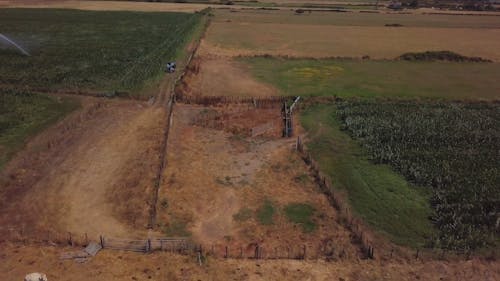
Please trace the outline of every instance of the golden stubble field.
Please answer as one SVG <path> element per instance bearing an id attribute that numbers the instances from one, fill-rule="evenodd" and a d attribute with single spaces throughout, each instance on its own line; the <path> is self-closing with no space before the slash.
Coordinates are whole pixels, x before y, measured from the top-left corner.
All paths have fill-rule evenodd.
<path id="1" fill-rule="evenodd" d="M 447 50 L 470 56 L 478 56 L 500 62 L 500 17 L 472 16 L 406 15 L 401 15 L 407 18 L 383 14 L 366 16 L 362 14 L 338 15 L 330 12 L 331 18 L 325 18 L 324 12 L 316 18 L 316 13 L 296 16 L 292 12 L 276 11 L 274 19 L 269 11 L 262 15 L 263 22 L 259 22 L 259 15 L 253 12 L 241 11 L 234 12 L 216 11 L 217 20 L 210 26 L 201 53 L 213 53 L 227 56 L 250 55 L 282 55 L 298 57 L 361 57 L 366 55 L 376 59 L 392 59 L 406 52 L 436 51 Z M 415 22 L 428 19 L 437 25 L 427 26 Z M 398 19 L 405 26 L 399 27 L 386 27 L 385 24 L 397 23 Z M 463 17 L 466 23 L 460 23 Z M 445 20 L 435 17 L 446 17 Z"/>

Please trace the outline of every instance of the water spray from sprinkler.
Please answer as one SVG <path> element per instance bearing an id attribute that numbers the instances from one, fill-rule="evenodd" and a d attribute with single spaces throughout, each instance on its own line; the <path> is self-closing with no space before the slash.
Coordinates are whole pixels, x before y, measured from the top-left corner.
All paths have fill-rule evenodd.
<path id="1" fill-rule="evenodd" d="M 12 40 L 7 37 L 4 35 L 0 33 L 0 39 L 1 41 L 5 41 L 16 47 L 21 53 L 27 56 L 30 56 L 30 54 L 20 46 Z"/>

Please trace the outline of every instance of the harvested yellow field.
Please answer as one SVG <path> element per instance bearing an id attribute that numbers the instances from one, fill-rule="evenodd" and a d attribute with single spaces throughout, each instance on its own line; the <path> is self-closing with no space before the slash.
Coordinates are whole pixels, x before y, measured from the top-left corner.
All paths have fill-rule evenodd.
<path id="1" fill-rule="evenodd" d="M 359 57 L 367 55 L 376 59 L 391 59 L 407 52 L 416 52 L 432 50 L 448 50 L 468 56 L 478 56 L 500 62 L 500 28 L 487 28 L 479 30 L 475 28 L 444 28 L 406 27 L 394 28 L 382 26 L 350 26 L 262 23 L 251 23 L 218 22 L 211 24 L 204 47 L 205 51 L 231 56 L 242 55 L 260 55 L 265 54 L 304 57 Z"/>

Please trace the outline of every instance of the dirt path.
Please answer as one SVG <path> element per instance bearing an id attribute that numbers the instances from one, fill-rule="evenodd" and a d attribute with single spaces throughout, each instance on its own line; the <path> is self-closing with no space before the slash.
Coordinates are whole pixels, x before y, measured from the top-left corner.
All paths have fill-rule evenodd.
<path id="1" fill-rule="evenodd" d="M 265 84 L 255 79 L 248 68 L 245 64 L 229 57 L 220 57 L 206 54 L 196 58 L 192 61 L 195 66 L 195 72 L 189 72 L 185 80 L 188 83 L 190 91 L 186 94 L 197 96 L 239 96 L 256 97 L 275 96 L 279 95 L 279 91 L 271 85 Z M 202 43 L 202 47 L 206 43 Z"/>
<path id="2" fill-rule="evenodd" d="M 15 228 L 26 228 L 32 235 L 50 230 L 63 233 L 71 232 L 77 235 L 87 233 L 92 239 L 101 234 L 116 237 L 131 237 L 143 233 L 148 220 L 149 203 L 161 138 L 162 128 L 164 124 L 164 111 L 157 107 L 150 107 L 146 104 L 126 101 L 99 101 L 92 98 L 90 104 L 98 102 L 104 104 L 90 116 L 81 118 L 82 113 L 77 113 L 33 140 L 20 158 L 28 161 L 13 161 L 5 180 L 11 193 L 4 196 L 8 198 L 19 198 L 4 206 L 0 220 L 4 226 Z M 51 139 L 60 139 L 49 149 L 45 148 L 45 143 Z M 68 127 L 67 132 L 61 134 Z"/>

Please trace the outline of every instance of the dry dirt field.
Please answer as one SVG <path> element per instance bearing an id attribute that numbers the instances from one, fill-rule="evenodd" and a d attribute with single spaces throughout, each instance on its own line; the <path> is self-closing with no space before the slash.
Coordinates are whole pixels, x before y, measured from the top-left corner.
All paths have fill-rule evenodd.
<path id="1" fill-rule="evenodd" d="M 215 54 L 228 56 L 249 55 L 283 55 L 299 57 L 361 57 L 366 55 L 376 59 L 392 59 L 406 52 L 416 52 L 432 50 L 449 50 L 468 56 L 478 56 L 500 62 L 500 36 L 499 17 L 418 15 L 398 15 L 407 17 L 405 22 L 393 22 L 403 17 L 394 18 L 385 14 L 369 15 L 354 13 L 348 15 L 329 13 L 330 19 L 323 15 L 316 17 L 316 13 L 295 16 L 292 11 L 267 11 L 261 16 L 252 11 L 216 11 L 216 20 L 209 28 L 206 39 L 200 51 L 201 54 Z M 451 23 L 437 21 L 439 25 L 423 26 L 413 23 L 419 19 L 407 20 L 413 17 L 421 17 L 424 22 L 427 18 L 432 21 L 435 17 L 448 17 Z M 403 23 L 404 27 L 385 27 L 384 24 Z M 466 22 L 472 21 L 463 26 L 460 17 L 464 17 Z M 472 18 L 476 18 L 481 24 L 473 22 Z M 478 26 L 487 26 L 480 30 Z"/>
<path id="2" fill-rule="evenodd" d="M 500 266 L 483 260 L 474 260 L 457 262 L 439 261 L 426 262 L 416 261 L 400 261 L 392 262 L 359 260 L 353 261 L 328 262 L 322 261 L 293 261 L 275 260 L 259 261 L 231 259 L 227 260 L 218 260 L 210 259 L 201 267 L 197 265 L 194 257 L 183 256 L 166 253 L 155 253 L 147 255 L 127 252 L 103 251 L 90 261 L 83 264 L 79 264 L 72 261 L 58 261 L 60 253 L 73 249 L 63 249 L 51 247 L 38 247 L 6 244 L 2 243 L 0 247 L 0 279 L 5 280 L 21 280 L 27 272 L 40 271 L 46 273 L 49 280 L 72 281 L 82 281 L 93 280 L 97 281 L 138 280 L 215 280 L 306 280 L 317 281 L 321 280 L 370 281 L 378 280 L 411 281 L 415 280 L 438 281 L 489 281 L 500 280 Z"/>
<path id="3" fill-rule="evenodd" d="M 174 112 L 168 147 L 167 166 L 164 177 L 165 181 L 160 188 L 159 202 L 168 202 L 168 207 L 160 208 L 158 223 L 185 223 L 194 240 L 208 247 L 212 245 L 253 250 L 257 244 L 272 249 L 276 247 L 286 248 L 306 244 L 313 249 L 318 249 L 327 241 L 333 241 L 337 249 L 343 249 L 347 255 L 353 257 L 357 255 L 357 247 L 351 244 L 349 231 L 337 223 L 337 213 L 329 204 L 327 198 L 318 191 L 303 162 L 293 150 L 294 140 L 280 138 L 280 109 L 211 108 L 177 105 Z M 316 208 L 314 220 L 318 228 L 310 233 L 303 233 L 301 226 L 288 222 L 280 209 L 290 203 L 307 203 Z M 272 201 L 276 209 L 273 225 L 263 225 L 253 218 L 241 221 L 233 217 L 239 212 L 246 209 L 251 217 L 266 200 Z M 222 113 L 234 111 L 221 126 L 209 126 L 197 125 L 196 118 L 208 110 L 217 110 Z M 275 125 L 265 137 L 251 137 L 245 135 L 245 129 L 269 122 L 273 120 Z"/>
<path id="4" fill-rule="evenodd" d="M 196 57 L 192 64 L 194 65 L 184 79 L 187 83 L 187 90 L 186 94 L 194 96 L 239 96 L 256 97 L 275 96 L 279 95 L 279 91 L 273 87 L 256 81 L 245 64 L 223 57 L 211 54 L 210 55 L 200 56 Z"/>
<path id="5" fill-rule="evenodd" d="M 148 218 L 150 196 L 158 160 L 159 147 L 165 119 L 164 111 L 157 107 L 151 107 L 145 103 L 126 101 L 111 101 L 93 98 L 83 98 L 83 109 L 73 114 L 35 138 L 28 145 L 2 172 L 1 181 L 3 187 L 1 196 L 0 233 L 23 231 L 26 236 L 37 238 L 45 238 L 49 230 L 55 233 L 71 232 L 75 235 L 87 235 L 93 240 L 101 234 L 117 237 L 128 237 L 140 234 L 145 228 Z"/>

